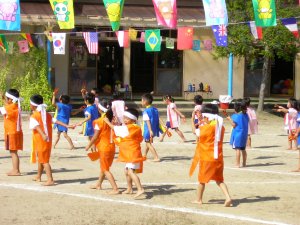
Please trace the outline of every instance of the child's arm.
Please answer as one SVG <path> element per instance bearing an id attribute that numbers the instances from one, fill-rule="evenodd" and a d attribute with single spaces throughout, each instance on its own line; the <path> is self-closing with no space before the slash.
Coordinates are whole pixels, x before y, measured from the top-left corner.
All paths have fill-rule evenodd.
<path id="1" fill-rule="evenodd" d="M 281 106 L 277 105 L 275 105 L 275 108 L 278 108 L 276 110 L 277 112 L 281 112 L 288 113 L 288 109 L 285 108 Z"/>
<path id="2" fill-rule="evenodd" d="M 84 100 L 86 93 L 87 95 L 87 90 L 83 87 L 81 90 L 82 97 Z"/>
<path id="3" fill-rule="evenodd" d="M 73 109 L 71 113 L 71 115 L 76 115 L 81 112 L 87 107 L 83 106 L 77 109 Z"/>
<path id="4" fill-rule="evenodd" d="M 40 135 L 41 135 L 43 140 L 46 141 L 48 140 L 48 136 L 44 133 L 40 126 L 39 125 L 34 128 L 35 129 L 36 129 Z"/>
<path id="5" fill-rule="evenodd" d="M 82 121 L 76 124 L 79 126 L 80 126 L 84 123 L 90 120 L 91 119 L 91 115 L 89 113 L 88 116 Z"/>
<path id="6" fill-rule="evenodd" d="M 185 116 L 176 108 L 173 108 L 173 109 L 176 113 L 176 114 L 180 115 L 178 116 L 183 119 L 183 122 L 187 121 L 186 120 Z"/>
<path id="7" fill-rule="evenodd" d="M 226 120 L 227 118 L 234 129 L 236 126 L 236 124 L 227 113 L 226 110 L 224 110 L 222 111 L 224 115 L 226 118 Z"/>
<path id="8" fill-rule="evenodd" d="M 57 108 L 56 100 L 56 96 L 58 92 L 58 88 L 55 88 L 52 95 L 52 105 Z"/>
<path id="9" fill-rule="evenodd" d="M 195 111 L 192 112 L 191 122 L 192 130 L 193 134 L 195 134 L 195 126 L 194 121 L 195 115 Z"/>
<path id="10" fill-rule="evenodd" d="M 150 120 L 146 120 L 145 122 L 146 122 L 150 135 L 151 138 L 153 138 L 153 133 L 151 125 Z"/>
<path id="11" fill-rule="evenodd" d="M 67 128 L 75 129 L 76 125 L 69 125 L 62 122 L 54 118 L 52 119 L 52 123 L 60 125 Z"/>
<path id="12" fill-rule="evenodd" d="M 98 138 L 100 134 L 100 131 L 95 129 L 94 132 L 94 134 L 92 138 L 88 144 L 85 148 L 86 152 L 87 151 L 91 148 Z"/>
<path id="13" fill-rule="evenodd" d="M 104 122 L 108 124 L 111 129 L 114 129 L 114 125 L 110 122 L 108 118 L 104 118 Z"/>

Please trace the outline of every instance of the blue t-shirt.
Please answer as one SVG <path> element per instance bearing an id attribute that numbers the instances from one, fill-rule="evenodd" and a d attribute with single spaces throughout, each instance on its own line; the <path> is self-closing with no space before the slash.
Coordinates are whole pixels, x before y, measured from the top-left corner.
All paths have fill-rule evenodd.
<path id="1" fill-rule="evenodd" d="M 154 137 L 157 136 L 158 138 L 159 134 L 159 115 L 158 110 L 154 107 L 151 106 L 151 107 L 146 108 L 143 113 L 143 125 L 142 127 L 143 135 L 144 139 L 149 140 L 150 138 L 150 133 L 146 122 L 144 119 L 145 118 L 149 119 L 151 126 L 151 128 L 153 132 Z"/>
<path id="2" fill-rule="evenodd" d="M 57 113 L 56 118 L 57 120 L 66 124 L 69 124 L 69 120 L 71 115 L 72 107 L 70 104 L 66 104 L 59 102 L 60 103 L 56 103 L 57 107 Z M 60 125 L 55 124 L 54 127 L 55 128 L 57 128 L 59 132 L 66 132 L 68 130 L 67 128 Z"/>
<path id="3" fill-rule="evenodd" d="M 300 112 L 298 112 L 297 119 L 297 127 L 299 130 L 300 124 Z M 297 144 L 299 147 L 300 143 L 300 133 L 297 138 Z"/>
<path id="4" fill-rule="evenodd" d="M 232 131 L 230 141 L 230 145 L 232 145 L 234 149 L 235 148 L 245 148 L 247 143 L 248 133 L 248 127 L 249 119 L 248 114 L 240 113 L 236 113 L 232 115 L 231 118 L 236 125 L 236 127 L 232 129 Z"/>
<path id="5" fill-rule="evenodd" d="M 84 132 L 84 136 L 94 136 L 93 121 L 99 118 L 99 114 L 97 106 L 93 104 L 93 105 L 87 107 L 84 111 L 85 117 L 88 117 L 88 115 L 91 115 L 91 119 L 89 120 L 85 123 Z"/>

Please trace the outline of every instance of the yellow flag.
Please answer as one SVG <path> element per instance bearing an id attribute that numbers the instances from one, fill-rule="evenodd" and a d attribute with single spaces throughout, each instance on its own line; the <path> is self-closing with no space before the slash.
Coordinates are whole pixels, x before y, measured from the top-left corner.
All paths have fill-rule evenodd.
<path id="1" fill-rule="evenodd" d="M 137 38 L 137 30 L 133 29 L 134 28 L 129 28 L 129 35 L 131 41 L 132 39 L 134 42 Z"/>
<path id="2" fill-rule="evenodd" d="M 74 15 L 73 0 L 49 0 L 52 8 L 56 17 L 56 19 L 59 25 L 60 29 L 73 29 L 74 27 Z"/>

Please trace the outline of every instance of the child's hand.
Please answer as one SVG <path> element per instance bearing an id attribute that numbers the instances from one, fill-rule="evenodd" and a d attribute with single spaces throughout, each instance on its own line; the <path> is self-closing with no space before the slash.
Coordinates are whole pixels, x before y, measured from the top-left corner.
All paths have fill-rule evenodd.
<path id="1" fill-rule="evenodd" d="M 82 126 L 83 122 L 78 122 L 80 123 L 75 124 L 75 126 Z"/>
<path id="2" fill-rule="evenodd" d="M 181 116 L 181 117 L 184 123 L 186 122 L 186 119 L 184 115 Z"/>
<path id="3" fill-rule="evenodd" d="M 43 141 L 47 141 L 48 140 L 48 136 L 46 134 L 42 134 L 42 137 Z"/>
<path id="4" fill-rule="evenodd" d="M 226 110 L 223 110 L 222 112 L 223 114 L 226 118 L 230 116 L 228 115 Z"/>
<path id="5" fill-rule="evenodd" d="M 80 110 L 83 110 L 87 107 L 84 105 L 80 107 Z"/>
<path id="6" fill-rule="evenodd" d="M 87 145 L 85 148 L 85 151 L 88 151 L 89 149 L 89 147 Z"/>
<path id="7" fill-rule="evenodd" d="M 81 90 L 81 93 L 85 95 L 87 92 L 87 91 L 84 86 Z"/>
<path id="8" fill-rule="evenodd" d="M 72 124 L 74 125 L 68 125 L 67 127 L 71 129 L 75 129 L 76 128 L 76 124 Z"/>
<path id="9" fill-rule="evenodd" d="M 57 95 L 59 90 L 58 88 L 55 88 L 53 92 L 53 95 Z"/>

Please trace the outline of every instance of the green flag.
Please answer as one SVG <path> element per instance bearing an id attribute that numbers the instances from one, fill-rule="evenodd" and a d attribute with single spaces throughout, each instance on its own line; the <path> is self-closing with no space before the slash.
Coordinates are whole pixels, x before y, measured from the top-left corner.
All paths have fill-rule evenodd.
<path id="1" fill-rule="evenodd" d="M 7 43 L 5 35 L 1 34 L 0 35 L 0 46 L 7 54 L 9 51 L 8 43 Z"/>
<path id="2" fill-rule="evenodd" d="M 275 26 L 277 25 L 276 20 L 276 11 L 275 0 L 252 0 L 254 11 L 255 16 L 255 20 L 256 26 L 261 27 Z"/>
<path id="3" fill-rule="evenodd" d="M 120 26 L 120 22 L 123 10 L 124 2 L 124 0 L 103 0 L 104 5 L 106 9 L 111 25 L 113 31 L 118 31 Z"/>
<path id="4" fill-rule="evenodd" d="M 174 49 L 175 39 L 173 38 L 168 38 L 167 36 L 166 41 L 166 48 L 170 49 Z"/>
<path id="5" fill-rule="evenodd" d="M 74 19 L 74 13 L 73 0 L 49 0 L 52 8 L 56 17 L 57 22 L 61 30 L 62 29 L 73 29 L 74 27 L 75 22 Z"/>
<path id="6" fill-rule="evenodd" d="M 145 33 L 145 50 L 148 52 L 156 52 L 161 50 L 161 41 L 160 30 L 158 29 L 154 30 L 146 30 Z"/>

